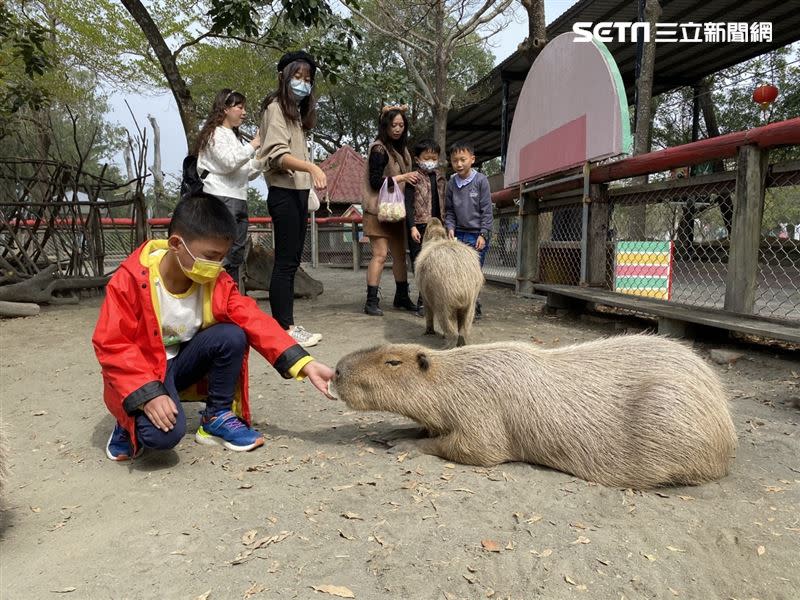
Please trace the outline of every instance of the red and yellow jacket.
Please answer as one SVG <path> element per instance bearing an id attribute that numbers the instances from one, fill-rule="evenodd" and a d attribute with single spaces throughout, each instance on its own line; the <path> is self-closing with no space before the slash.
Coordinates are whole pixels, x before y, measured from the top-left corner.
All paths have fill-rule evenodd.
<path id="1" fill-rule="evenodd" d="M 117 420 L 131 435 L 135 451 L 138 447 L 133 413 L 146 402 L 162 394 L 168 395 L 164 382 L 167 365 L 166 352 L 162 338 L 158 298 L 154 284 L 160 259 L 167 247 L 166 240 L 152 240 L 145 243 L 123 262 L 106 287 L 106 298 L 102 306 L 92 340 L 102 370 L 105 404 Z M 253 299 L 240 295 L 231 277 L 224 272 L 213 282 L 202 286 L 203 302 L 202 330 L 216 323 L 234 323 L 245 331 L 249 343 L 285 378 L 302 378 L 299 372 L 312 358 L 274 319 L 260 310 Z M 232 410 L 249 425 L 251 419 L 248 398 L 248 349 L 245 354 Z M 203 399 L 205 386 L 202 382 L 192 389 L 180 392 L 183 399 Z"/>

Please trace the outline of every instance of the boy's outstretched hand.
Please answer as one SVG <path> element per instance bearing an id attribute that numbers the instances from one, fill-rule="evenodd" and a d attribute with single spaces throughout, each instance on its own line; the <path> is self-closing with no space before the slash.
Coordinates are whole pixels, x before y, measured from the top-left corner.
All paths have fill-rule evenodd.
<path id="1" fill-rule="evenodd" d="M 336 399 L 328 393 L 328 386 L 334 376 L 334 370 L 326 365 L 316 360 L 314 360 L 304 366 L 301 371 L 318 390 L 329 399 L 334 400 Z"/>

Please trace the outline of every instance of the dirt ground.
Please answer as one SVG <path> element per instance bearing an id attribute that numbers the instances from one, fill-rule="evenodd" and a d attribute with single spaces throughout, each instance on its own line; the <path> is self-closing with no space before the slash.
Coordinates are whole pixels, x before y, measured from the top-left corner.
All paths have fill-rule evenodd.
<path id="1" fill-rule="evenodd" d="M 265 447 L 243 454 L 197 445 L 190 434 L 174 451 L 147 453 L 136 461 L 116 465 L 105 458 L 104 445 L 114 422 L 102 404 L 100 371 L 89 341 L 101 300 L 93 297 L 76 306 L 49 307 L 38 317 L 0 322 L 0 393 L 11 453 L 11 475 L 2 491 L 0 598 L 91 598 L 245 599 L 250 598 L 416 598 L 781 599 L 800 599 L 800 414 L 790 400 L 800 394 L 799 356 L 768 348 L 738 347 L 745 356 L 729 368 L 713 364 L 730 390 L 732 410 L 740 448 L 731 475 L 713 484 L 643 493 L 595 486 L 563 473 L 515 462 L 491 470 L 451 464 L 431 456 L 407 457 L 391 447 L 392 440 L 414 431 L 413 424 L 393 415 L 354 412 L 319 395 L 309 384 L 282 380 L 258 354 L 251 359 L 251 389 L 255 426 L 268 436 Z M 423 341 L 423 320 L 389 309 L 382 320 L 362 315 L 363 273 L 320 268 L 312 274 L 324 281 L 325 293 L 315 301 L 297 301 L 298 322 L 325 335 L 313 355 L 331 365 L 351 350 L 384 342 Z M 581 319 L 543 315 L 541 302 L 515 298 L 507 288 L 489 287 L 482 295 L 486 317 L 474 327 L 472 341 L 527 340 L 549 347 L 625 332 L 626 323 L 597 318 Z M 189 405 L 190 431 L 198 424 L 197 405 Z M 720 344 L 694 343 L 703 357 Z M 390 304 L 393 288 L 387 271 L 384 304 Z"/>

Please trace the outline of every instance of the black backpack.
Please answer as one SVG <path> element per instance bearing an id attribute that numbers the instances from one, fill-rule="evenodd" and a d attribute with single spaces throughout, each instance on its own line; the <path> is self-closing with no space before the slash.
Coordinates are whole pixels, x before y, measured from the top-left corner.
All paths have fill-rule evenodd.
<path id="1" fill-rule="evenodd" d="M 203 191 L 203 181 L 210 171 L 204 169 L 201 174 L 198 173 L 197 164 L 197 155 L 190 154 L 183 159 L 182 170 L 182 178 L 180 190 L 180 197 L 183 199 L 190 197 Z"/>

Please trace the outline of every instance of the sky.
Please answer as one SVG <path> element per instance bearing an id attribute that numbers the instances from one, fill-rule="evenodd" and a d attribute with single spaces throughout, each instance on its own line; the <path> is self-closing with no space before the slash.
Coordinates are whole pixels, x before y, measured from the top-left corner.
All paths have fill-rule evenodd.
<path id="1" fill-rule="evenodd" d="M 162 171 L 166 174 L 167 180 L 177 178 L 179 182 L 182 161 L 188 152 L 176 104 L 170 92 L 154 95 L 124 93 L 111 89 L 109 93 L 109 103 L 112 109 L 108 120 L 133 130 L 134 125 L 125 102 L 127 100 L 140 126 L 148 125 L 148 139 L 152 139 L 152 133 L 149 129 L 148 114 L 154 115 L 158 121 L 161 132 Z M 527 35 L 527 18 L 524 10 L 515 2 L 517 8 L 515 12 L 516 16 L 505 29 L 494 37 L 491 50 L 495 56 L 495 65 L 512 54 Z M 545 16 L 548 24 L 571 6 L 576 0 L 545 0 Z M 113 161 L 124 171 L 124 162 L 120 153 Z M 256 188 L 265 193 L 266 189 L 262 180 L 257 180 Z M 152 165 L 152 155 L 147 160 L 148 165 Z M 235 88 L 237 83 L 233 81 L 229 84 Z"/>

